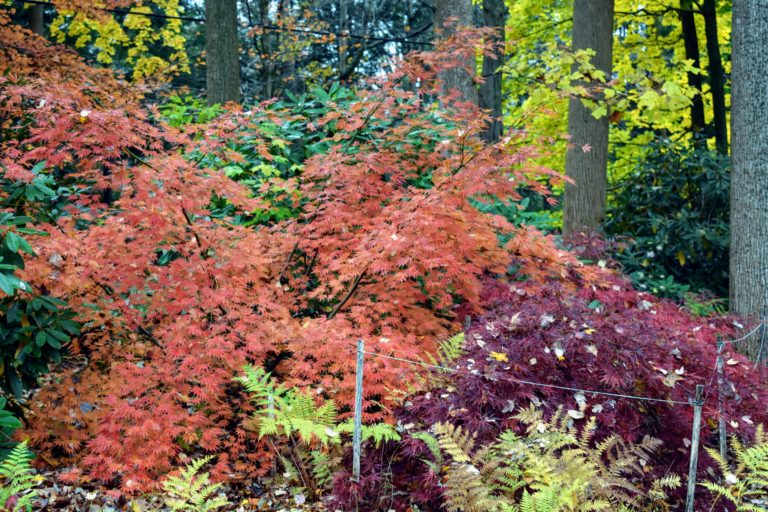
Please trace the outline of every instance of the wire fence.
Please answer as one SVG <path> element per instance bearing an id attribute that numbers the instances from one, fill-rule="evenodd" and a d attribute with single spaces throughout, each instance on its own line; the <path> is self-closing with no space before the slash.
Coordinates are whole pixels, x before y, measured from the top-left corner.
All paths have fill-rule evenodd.
<path id="1" fill-rule="evenodd" d="M 564 390 L 587 395 L 605 396 L 623 400 L 663 403 L 672 406 L 691 406 L 693 411 L 687 487 L 686 492 L 686 512 L 694 512 L 695 494 L 702 416 L 704 401 L 704 385 L 696 384 L 694 396 L 688 401 L 674 400 L 665 398 L 618 393 L 538 382 L 524 379 L 508 378 L 511 382 L 527 386 Z M 353 480 L 359 481 L 360 475 L 361 439 L 363 404 L 363 375 L 366 356 L 390 360 L 421 367 L 453 373 L 467 371 L 462 368 L 454 368 L 365 350 L 364 340 L 360 339 L 357 344 L 356 382 L 353 442 Z M 750 339 L 759 332 L 761 340 L 760 351 L 758 355 L 762 353 L 768 331 L 768 324 L 764 308 L 758 324 L 746 334 L 735 339 L 727 340 L 718 339 L 715 371 L 717 382 L 718 432 L 720 456 L 727 462 L 727 426 L 725 410 L 724 389 L 727 383 L 723 350 L 726 345 L 733 346 Z M 469 326 L 468 321 L 465 325 L 465 332 Z"/>
<path id="2" fill-rule="evenodd" d="M 569 391 L 580 392 L 585 394 L 607 396 L 617 398 L 664 403 L 675 405 L 689 405 L 690 401 L 688 402 L 652 397 L 622 394 L 610 392 L 563 386 L 520 379 L 508 378 L 509 381 L 524 385 L 528 385 L 536 387 L 549 388 Z M 398 361 L 420 366 L 452 372 L 459 372 L 463 370 L 452 368 L 387 355 L 375 352 L 363 351 L 364 355 L 370 355 L 376 357 Z"/>

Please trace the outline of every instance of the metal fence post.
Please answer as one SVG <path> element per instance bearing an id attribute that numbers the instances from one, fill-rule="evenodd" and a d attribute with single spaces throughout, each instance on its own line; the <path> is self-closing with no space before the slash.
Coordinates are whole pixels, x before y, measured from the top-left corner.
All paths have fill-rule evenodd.
<path id="1" fill-rule="evenodd" d="M 361 445 L 362 415 L 363 389 L 364 348 L 364 339 L 359 339 L 357 343 L 356 383 L 355 396 L 353 443 L 353 480 L 359 483 L 360 475 Z"/>
<path id="2" fill-rule="evenodd" d="M 700 428 L 703 403 L 703 385 L 696 385 L 695 397 L 692 404 L 694 409 L 689 470 L 687 487 L 686 512 L 694 512 L 694 501 L 699 447 L 700 437 Z"/>
<path id="3" fill-rule="evenodd" d="M 718 421 L 719 449 L 721 458 L 727 463 L 727 426 L 724 408 L 724 358 L 722 354 L 725 344 L 718 334 L 717 347 L 717 354 L 718 352 L 716 371 L 717 369 L 718 393 Z"/>

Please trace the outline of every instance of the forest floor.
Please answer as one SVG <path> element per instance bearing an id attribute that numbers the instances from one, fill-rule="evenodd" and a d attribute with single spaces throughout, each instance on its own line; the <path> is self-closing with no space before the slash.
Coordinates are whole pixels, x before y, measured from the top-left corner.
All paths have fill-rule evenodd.
<path id="1" fill-rule="evenodd" d="M 38 475 L 41 480 L 40 485 L 36 488 L 37 498 L 35 505 L 35 511 L 47 512 L 51 511 L 72 512 L 170 512 L 172 509 L 165 505 L 162 494 L 141 496 L 130 498 L 123 496 L 115 497 L 102 487 L 73 486 L 60 483 L 58 479 L 59 473 L 55 471 L 42 471 Z M 302 501 L 301 495 L 294 495 L 286 488 L 279 486 L 271 487 L 266 484 L 255 482 L 248 487 L 239 487 L 222 486 L 222 490 L 231 504 L 218 510 L 222 512 L 263 512 L 267 511 L 282 512 L 325 512 L 329 509 L 321 502 L 312 502 Z"/>

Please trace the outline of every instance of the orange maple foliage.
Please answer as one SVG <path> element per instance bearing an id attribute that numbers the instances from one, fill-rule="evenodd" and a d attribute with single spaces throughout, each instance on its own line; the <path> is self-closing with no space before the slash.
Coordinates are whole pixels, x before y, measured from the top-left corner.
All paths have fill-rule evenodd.
<path id="1" fill-rule="evenodd" d="M 152 109 L 142 107 L 140 91 L 7 24 L 0 24 L 0 67 L 15 71 L 0 77 L 0 118 L 8 134 L 2 140 L 0 165 L 6 179 L 29 180 L 31 167 L 44 160 L 47 171 L 76 189 L 65 216 L 54 225 L 38 226 L 50 235 L 31 239 L 38 256 L 29 262 L 23 277 L 37 288 L 66 300 L 84 326 L 82 336 L 71 344 L 69 359 L 33 398 L 26 435 L 48 461 L 65 465 L 79 460 L 88 478 L 117 483 L 127 493 L 153 488 L 183 450 L 217 453 L 215 475 L 261 475 L 271 463 L 271 453 L 243 424 L 252 407 L 233 378 L 245 364 L 282 361 L 277 373 L 291 386 L 310 387 L 349 410 L 354 388 L 354 340 L 363 337 L 371 350 L 403 357 L 421 357 L 457 325 L 455 307 L 462 303 L 481 308 L 480 291 L 484 277 L 504 274 L 514 255 L 498 245 L 498 233 L 513 229 L 503 218 L 481 214 L 468 199 L 488 194 L 515 199 L 521 187 L 547 193 L 541 172 L 529 173 L 525 163 L 534 152 L 509 140 L 485 147 L 476 136 L 487 118 L 469 105 L 446 106 L 440 126 L 430 126 L 436 71 L 452 53 L 414 53 L 394 75 L 380 81 L 347 112 L 334 112 L 312 129 L 334 120 L 347 128 L 330 139 L 331 150 L 308 161 L 297 186 L 308 200 L 302 217 L 255 230 L 213 217 L 209 209 L 212 193 L 247 211 L 267 207 L 244 186 L 183 156 L 194 149 L 234 157 L 225 143 L 260 118 L 253 112 L 231 111 L 213 124 L 181 132 L 160 122 Z M 395 390 L 413 381 L 410 368 L 378 358 L 368 363 L 365 404 L 368 420 L 385 418 Z M 358 137 L 362 128 L 378 119 L 396 119 L 400 122 L 368 139 Z M 415 142 L 411 135 L 426 127 L 441 134 L 436 140 Z M 539 240 L 535 255 L 551 263 L 552 243 Z M 420 189 L 412 182 L 430 172 L 432 187 Z M 171 250 L 176 258 L 161 266 L 158 253 Z M 265 159 L 270 159 L 266 140 L 255 141 Z"/>

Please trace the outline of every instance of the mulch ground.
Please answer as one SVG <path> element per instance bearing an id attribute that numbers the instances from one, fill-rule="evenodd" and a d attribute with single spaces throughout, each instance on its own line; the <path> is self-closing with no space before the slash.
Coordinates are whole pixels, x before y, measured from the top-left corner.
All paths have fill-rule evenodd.
<path id="1" fill-rule="evenodd" d="M 39 472 L 40 482 L 36 489 L 37 497 L 34 504 L 34 511 L 97 512 L 171 512 L 170 508 L 166 506 L 162 495 L 152 495 L 137 497 L 115 497 L 109 494 L 107 489 L 82 487 L 63 484 L 57 480 L 57 472 Z M 255 483 L 247 488 L 234 488 L 221 486 L 231 505 L 216 510 L 223 512 L 260 512 L 264 511 L 287 512 L 326 512 L 330 510 L 321 503 L 310 503 L 300 494 L 294 496 L 288 489 L 280 487 L 271 487 Z"/>

